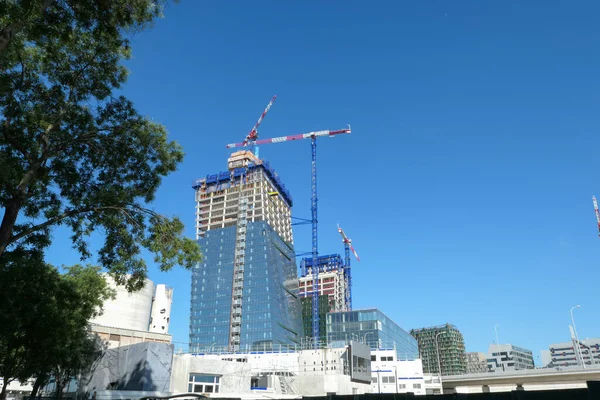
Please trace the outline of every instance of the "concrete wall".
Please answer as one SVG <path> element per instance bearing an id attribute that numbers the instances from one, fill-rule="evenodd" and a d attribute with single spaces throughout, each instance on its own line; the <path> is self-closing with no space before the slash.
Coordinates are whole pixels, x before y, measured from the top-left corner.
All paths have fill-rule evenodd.
<path id="1" fill-rule="evenodd" d="M 224 361 L 211 357 L 195 356 L 187 354 L 173 356 L 172 378 L 169 391 L 175 393 L 188 393 L 189 374 L 193 373 L 220 376 L 220 382 L 219 393 L 246 394 L 251 393 L 251 368 L 248 363 L 228 361 Z"/>
<path id="2" fill-rule="evenodd" d="M 98 391 L 111 389 L 118 390 L 151 391 L 168 391 L 171 378 L 171 371 L 173 355 L 173 344 L 151 343 L 146 342 L 107 350 L 101 359 L 96 364 L 89 375 L 82 379 L 81 391 L 91 393 Z"/>
<path id="3" fill-rule="evenodd" d="M 116 296 L 114 300 L 106 301 L 103 307 L 104 311 L 102 315 L 95 318 L 89 322 L 100 325 L 142 331 L 148 330 L 154 291 L 154 285 L 152 281 L 146 280 L 145 287 L 138 292 L 130 293 L 122 286 L 117 286 L 113 279 L 107 274 L 103 274 L 109 284 L 116 292 Z"/>

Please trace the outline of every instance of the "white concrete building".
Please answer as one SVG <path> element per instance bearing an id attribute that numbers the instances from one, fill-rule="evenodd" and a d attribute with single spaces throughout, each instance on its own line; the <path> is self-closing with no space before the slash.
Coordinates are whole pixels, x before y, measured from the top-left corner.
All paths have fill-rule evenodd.
<path id="1" fill-rule="evenodd" d="M 371 388 L 371 393 L 407 393 L 411 392 L 417 395 L 426 395 L 426 390 L 422 364 L 420 359 L 409 361 L 398 361 L 395 349 L 387 349 L 385 350 L 375 350 L 371 352 L 371 371 L 372 375 Z"/>
<path id="2" fill-rule="evenodd" d="M 162 284 L 156 285 L 150 280 L 146 278 L 145 285 L 140 291 L 131 293 L 123 286 L 118 285 L 110 275 L 104 274 L 105 278 L 110 286 L 116 293 L 116 297 L 105 302 L 103 306 L 103 313 L 90 321 L 92 332 L 96 334 L 111 348 L 144 342 L 153 342 L 170 343 L 172 338 L 168 333 L 173 292 L 173 289 Z"/>
<path id="3" fill-rule="evenodd" d="M 508 344 L 492 344 L 489 346 L 487 362 L 488 372 L 504 372 L 528 369 L 534 369 L 533 351 Z"/>
<path id="4" fill-rule="evenodd" d="M 173 288 L 159 283 L 155 288 L 152 304 L 149 332 L 167 334 L 170 322 L 170 318 L 173 294 Z"/>
<path id="5" fill-rule="evenodd" d="M 107 274 L 103 274 L 110 287 L 116 292 L 115 298 L 105 302 L 103 307 L 104 311 L 103 314 L 91 320 L 90 322 L 97 325 L 142 331 L 148 331 L 152 306 L 152 302 L 154 293 L 154 283 L 147 278 L 144 288 L 137 292 L 133 293 L 128 292 L 124 286 L 117 285 L 113 278 Z"/>
<path id="6" fill-rule="evenodd" d="M 579 357 L 575 352 L 576 346 L 576 341 L 557 343 L 549 345 L 549 350 L 544 350 L 541 352 L 542 356 L 542 363 L 550 367 L 566 367 L 578 365 L 582 366 L 580 358 L 581 356 L 586 366 L 596 365 L 600 365 L 600 338 L 587 338 L 579 341 L 580 349 Z"/>

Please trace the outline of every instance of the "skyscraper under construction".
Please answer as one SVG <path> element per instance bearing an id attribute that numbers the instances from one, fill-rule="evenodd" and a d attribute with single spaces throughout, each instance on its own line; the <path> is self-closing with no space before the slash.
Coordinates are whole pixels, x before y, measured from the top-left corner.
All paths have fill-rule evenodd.
<path id="1" fill-rule="evenodd" d="M 302 331 L 301 316 L 291 222 L 292 198 L 276 173 L 266 161 L 260 160 L 248 151 L 241 151 L 232 154 L 228 161 L 228 171 L 206 176 L 194 182 L 196 209 L 196 237 L 203 253 L 203 260 L 193 269 L 190 326 L 190 351 L 208 351 L 212 349 L 226 349 L 230 351 L 268 349 L 275 345 L 286 345 L 298 342 Z"/>

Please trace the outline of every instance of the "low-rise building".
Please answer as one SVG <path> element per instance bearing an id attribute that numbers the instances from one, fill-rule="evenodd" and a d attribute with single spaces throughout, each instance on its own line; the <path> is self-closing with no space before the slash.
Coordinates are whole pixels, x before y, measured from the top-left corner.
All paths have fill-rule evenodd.
<path id="1" fill-rule="evenodd" d="M 420 359 L 398 361 L 396 352 L 392 349 L 383 349 L 371 351 L 371 371 L 372 375 L 371 390 L 372 393 L 413 393 L 417 395 L 422 395 L 426 394 L 425 383 L 421 361 Z"/>
<path id="2" fill-rule="evenodd" d="M 467 352 L 466 355 L 467 365 L 467 369 L 466 373 L 483 373 L 488 372 L 487 361 L 487 357 L 485 353 L 479 352 Z"/>
<path id="3" fill-rule="evenodd" d="M 543 351 L 542 354 L 543 362 L 549 367 L 565 367 L 579 365 L 583 362 L 578 360 L 582 356 L 583 361 L 587 366 L 594 365 L 600 365 L 600 338 L 587 338 L 579 341 L 580 347 L 580 354 L 578 358 L 575 352 L 576 346 L 573 344 L 577 341 L 566 342 L 551 344 L 548 351 Z"/>
<path id="4" fill-rule="evenodd" d="M 489 347 L 487 361 L 488 372 L 502 371 L 503 372 L 535 368 L 532 351 L 530 350 L 508 344 L 491 344 Z"/>
<path id="5" fill-rule="evenodd" d="M 413 360 L 419 358 L 419 354 L 417 342 L 412 336 L 378 309 L 365 309 L 343 312 L 332 312 L 326 315 L 327 346 L 340 346 L 349 341 L 354 340 L 364 342 L 373 350 L 385 348 L 390 349 L 395 349 L 397 354 L 396 360 Z"/>

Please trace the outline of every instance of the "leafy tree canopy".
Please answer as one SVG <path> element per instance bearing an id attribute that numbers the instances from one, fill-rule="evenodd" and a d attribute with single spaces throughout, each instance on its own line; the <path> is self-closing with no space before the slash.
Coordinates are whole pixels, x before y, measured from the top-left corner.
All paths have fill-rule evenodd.
<path id="1" fill-rule="evenodd" d="M 55 268 L 43 262 L 42 252 L 17 249 L 3 257 L 3 268 L 0 268 L 0 303 L 2 307 L 0 314 L 0 377 L 4 378 L 5 385 L 0 393 L 0 400 L 5 397 L 7 383 L 16 379 L 24 381 L 35 376 L 43 382 L 53 376 L 61 388 L 76 373 L 87 368 L 98 355 L 100 348 L 99 344 L 89 331 L 88 321 L 102 311 L 102 306 L 114 293 L 100 272 L 99 267 L 77 265 L 66 269 L 63 275 Z"/>
<path id="2" fill-rule="evenodd" d="M 164 176 L 174 171 L 183 158 L 183 151 L 177 143 L 169 141 L 164 127 L 139 114 L 130 100 L 113 94 L 125 83 L 127 71 L 121 62 L 131 56 L 129 37 L 161 16 L 163 5 L 159 0 L 25 0 L 0 2 L 0 172 L 0 259 L 15 249 L 42 249 L 51 243 L 51 228 L 61 225 L 69 227 L 74 247 L 84 259 L 92 256 L 88 240 L 93 232 L 101 233 L 105 239 L 98 252 L 99 262 L 122 284 L 133 290 L 140 288 L 146 275 L 146 265 L 141 255 L 144 248 L 154 254 L 154 259 L 164 271 L 177 264 L 189 268 L 200 260 L 200 250 L 194 241 L 183 236 L 183 223 L 177 218 L 168 218 L 149 207 Z"/>

